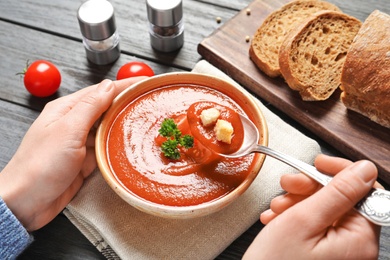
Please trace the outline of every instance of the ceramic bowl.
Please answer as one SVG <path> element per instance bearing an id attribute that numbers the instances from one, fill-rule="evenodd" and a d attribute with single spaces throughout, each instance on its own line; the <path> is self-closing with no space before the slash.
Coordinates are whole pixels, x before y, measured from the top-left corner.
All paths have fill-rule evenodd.
<path id="1" fill-rule="evenodd" d="M 268 132 L 265 119 L 257 103 L 249 93 L 237 84 L 231 83 L 218 77 L 187 72 L 180 73 L 170 73 L 158 75 L 139 82 L 131 86 L 118 95 L 104 115 L 97 132 L 96 139 L 96 153 L 98 166 L 105 180 L 115 193 L 127 203 L 140 210 L 153 215 L 169 218 L 191 218 L 204 216 L 218 211 L 230 204 L 246 191 L 258 174 L 262 166 L 266 156 L 262 154 L 254 154 L 255 163 L 253 169 L 247 176 L 245 180 L 236 188 L 225 195 L 212 201 L 190 206 L 168 206 L 148 201 L 135 195 L 120 182 L 113 171 L 108 160 L 107 149 L 107 139 L 110 128 L 119 113 L 133 100 L 147 92 L 167 86 L 179 84 L 192 84 L 209 87 L 225 94 L 235 101 L 244 111 L 249 118 L 254 122 L 258 129 L 260 134 L 259 144 L 268 145 Z"/>

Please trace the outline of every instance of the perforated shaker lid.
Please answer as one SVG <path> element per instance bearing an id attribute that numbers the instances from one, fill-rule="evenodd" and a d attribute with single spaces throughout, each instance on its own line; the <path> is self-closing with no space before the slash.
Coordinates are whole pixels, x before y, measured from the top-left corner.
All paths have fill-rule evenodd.
<path id="1" fill-rule="evenodd" d="M 77 15 L 82 35 L 88 39 L 98 41 L 103 40 L 108 38 L 115 33 L 116 29 L 115 19 L 114 14 L 114 9 L 110 2 L 103 0 L 88 0 L 79 7 Z"/>
<path id="2" fill-rule="evenodd" d="M 175 25 L 182 19 L 183 15 L 182 0 L 146 0 L 147 8 L 147 12 L 149 21 L 153 24 L 159 26 L 163 27 L 167 27 Z"/>

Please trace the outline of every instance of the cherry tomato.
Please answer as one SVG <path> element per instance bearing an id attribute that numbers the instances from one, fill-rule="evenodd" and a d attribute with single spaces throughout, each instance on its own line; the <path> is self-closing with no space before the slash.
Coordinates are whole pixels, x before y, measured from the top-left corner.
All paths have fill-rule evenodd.
<path id="1" fill-rule="evenodd" d="M 154 76 L 154 71 L 146 64 L 142 62 L 136 61 L 132 61 L 122 66 L 118 71 L 116 78 L 118 80 L 132 77 L 141 76 Z"/>
<path id="2" fill-rule="evenodd" d="M 54 94 L 58 89 L 60 85 L 61 81 L 61 75 L 59 71 L 55 65 L 50 62 L 43 60 L 37 60 L 30 64 L 26 69 L 24 76 L 24 84 L 27 90 L 33 95 L 39 97 L 46 97 Z"/>

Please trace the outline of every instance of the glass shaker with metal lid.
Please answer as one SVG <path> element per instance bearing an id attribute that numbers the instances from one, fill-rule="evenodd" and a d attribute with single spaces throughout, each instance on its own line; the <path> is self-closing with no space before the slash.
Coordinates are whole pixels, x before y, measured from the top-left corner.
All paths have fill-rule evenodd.
<path id="1" fill-rule="evenodd" d="M 174 51 L 182 47 L 184 40 L 184 34 L 183 13 L 182 0 L 146 0 L 148 20 L 149 20 L 149 30 L 151 45 L 155 49 L 164 52 L 169 52 Z"/>
<path id="2" fill-rule="evenodd" d="M 88 59 L 92 62 L 99 65 L 105 65 L 114 62 L 120 56 L 119 35 L 116 28 L 114 9 L 110 2 L 106 0 L 88 0 L 79 7 L 77 15 L 81 32 L 83 37 L 83 41 L 87 56 Z"/>

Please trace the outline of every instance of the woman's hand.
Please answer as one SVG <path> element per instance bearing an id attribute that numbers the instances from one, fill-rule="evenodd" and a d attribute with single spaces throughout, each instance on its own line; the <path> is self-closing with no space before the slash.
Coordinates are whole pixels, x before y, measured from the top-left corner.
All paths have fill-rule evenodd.
<path id="1" fill-rule="evenodd" d="M 13 213 L 29 231 L 37 230 L 52 220 L 69 202 L 81 187 L 85 178 L 89 176 L 96 167 L 94 144 L 95 129 L 93 129 L 94 124 L 109 107 L 116 95 L 132 84 L 145 77 L 137 77 L 114 82 L 106 80 L 97 85 L 90 86 L 70 95 L 59 98 L 47 104 L 39 116 L 29 129 L 16 153 L 0 174 L 0 195 Z"/>
<path id="2" fill-rule="evenodd" d="M 281 180 L 281 186 L 287 193 L 274 199 L 271 203 L 271 207 L 261 215 L 261 221 L 266 225 L 256 238 L 244 256 L 249 259 L 338 259 L 374 259 L 378 258 L 380 227 L 373 224 L 356 212 L 353 208 L 356 203 L 366 195 L 374 184 L 379 187 L 375 181 L 377 177 L 377 170 L 373 163 L 366 161 L 361 161 L 353 163 L 345 159 L 321 155 L 316 158 L 315 166 L 318 170 L 329 175 L 336 175 L 328 185 L 324 187 L 302 174 L 290 175 L 283 176 Z"/>

